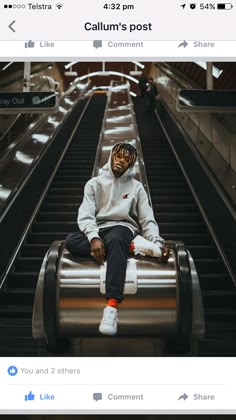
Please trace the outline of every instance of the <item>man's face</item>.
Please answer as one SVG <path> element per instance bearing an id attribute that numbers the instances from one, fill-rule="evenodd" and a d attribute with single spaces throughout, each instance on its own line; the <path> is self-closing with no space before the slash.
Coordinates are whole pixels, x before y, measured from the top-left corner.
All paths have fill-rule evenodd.
<path id="1" fill-rule="evenodd" d="M 113 173 L 114 173 L 116 177 L 120 177 L 128 168 L 130 165 L 132 159 L 130 153 L 127 151 L 119 151 L 119 152 L 114 154 L 111 165 Z"/>

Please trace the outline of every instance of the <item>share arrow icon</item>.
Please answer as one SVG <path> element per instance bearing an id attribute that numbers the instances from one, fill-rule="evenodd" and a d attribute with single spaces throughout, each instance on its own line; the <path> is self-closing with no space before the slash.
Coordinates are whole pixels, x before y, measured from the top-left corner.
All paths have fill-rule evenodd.
<path id="1" fill-rule="evenodd" d="M 188 44 L 185 40 L 179 44 L 178 47 L 178 48 L 182 47 L 186 48 L 186 47 Z"/>
<path id="2" fill-rule="evenodd" d="M 184 399 L 182 400 L 186 400 L 188 397 L 185 393 L 181 395 L 178 399 L 179 400 Z"/>

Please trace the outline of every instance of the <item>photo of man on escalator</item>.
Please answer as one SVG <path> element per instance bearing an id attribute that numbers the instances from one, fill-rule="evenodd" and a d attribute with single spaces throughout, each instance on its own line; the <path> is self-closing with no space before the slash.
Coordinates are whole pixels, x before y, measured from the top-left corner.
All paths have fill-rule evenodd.
<path id="1" fill-rule="evenodd" d="M 0 95 L 0 274 L 1 278 L 0 305 L 0 356 L 45 356 L 59 354 L 70 356 L 208 356 L 236 356 L 235 295 L 236 247 L 235 198 L 236 172 L 234 95 L 236 88 L 236 63 L 217 63 L 207 67 L 194 62 L 87 62 L 73 63 L 55 62 L 31 63 L 31 70 L 22 62 L 1 64 Z M 154 86 L 150 113 L 147 107 L 147 83 Z M 209 91 L 217 95 L 207 103 Z M 226 101 L 228 91 L 233 105 Z M 162 259 L 168 247 L 167 259 Z"/>

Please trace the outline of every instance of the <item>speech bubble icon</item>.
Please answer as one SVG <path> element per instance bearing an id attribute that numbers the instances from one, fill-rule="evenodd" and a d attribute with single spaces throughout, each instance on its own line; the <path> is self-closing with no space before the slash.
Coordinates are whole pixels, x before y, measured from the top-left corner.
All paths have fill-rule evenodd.
<path id="1" fill-rule="evenodd" d="M 97 403 L 98 400 L 102 400 L 102 393 L 93 393 L 93 401 L 94 399 Z"/>
<path id="2" fill-rule="evenodd" d="M 97 49 L 97 48 L 101 48 L 102 46 L 102 40 L 94 40 L 93 43 L 93 47 Z"/>

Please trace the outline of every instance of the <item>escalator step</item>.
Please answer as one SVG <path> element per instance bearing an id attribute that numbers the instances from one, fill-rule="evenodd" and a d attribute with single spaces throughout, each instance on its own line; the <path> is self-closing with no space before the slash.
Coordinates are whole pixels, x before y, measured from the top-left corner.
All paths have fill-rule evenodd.
<path id="1" fill-rule="evenodd" d="M 214 339 L 210 340 L 200 341 L 199 346 L 199 355 L 202 357 L 230 357 L 235 356 L 236 352 L 236 340 L 231 338 L 227 339 L 222 338 L 222 339 L 218 338 L 220 339 Z"/>
<path id="2" fill-rule="evenodd" d="M 77 211 L 78 213 L 78 205 L 75 203 L 67 204 L 69 203 L 48 203 L 44 202 L 40 209 L 43 212 L 54 212 L 52 213 L 59 211 L 57 212 L 66 211 L 64 212 L 71 211 Z"/>
<path id="3" fill-rule="evenodd" d="M 23 289 L 22 287 L 19 289 L 10 289 L 6 291 L 0 295 L 0 304 L 9 305 L 17 305 L 18 302 L 21 301 L 21 306 L 24 305 L 27 307 L 31 306 L 31 308 L 33 308 L 34 298 L 34 293 L 35 295 L 34 289 Z"/>
<path id="4" fill-rule="evenodd" d="M 64 240 L 65 238 L 71 231 L 67 231 L 69 232 L 54 233 L 56 232 L 48 233 L 29 233 L 27 237 L 27 241 L 28 243 L 39 244 L 46 244 L 50 245 L 54 240 Z"/>
<path id="5" fill-rule="evenodd" d="M 36 257 L 44 257 L 48 249 L 48 245 L 46 244 L 24 244 L 21 250 L 21 255 L 24 257 L 31 257 L 29 258 Z"/>
<path id="6" fill-rule="evenodd" d="M 78 207 L 82 200 L 83 198 L 82 191 L 80 195 L 79 192 L 77 196 L 68 196 L 70 197 L 64 196 L 50 196 L 49 193 L 45 199 L 45 204 L 52 204 L 69 203 L 76 204 Z"/>
<path id="7" fill-rule="evenodd" d="M 215 247 L 213 246 L 188 246 L 188 249 L 191 254 L 194 258 L 194 259 L 207 258 L 216 258 L 218 254 Z"/>
<path id="8" fill-rule="evenodd" d="M 35 288 L 37 284 L 39 274 L 38 270 L 37 272 L 20 272 L 12 271 L 9 276 L 8 279 L 7 286 L 10 288 L 17 288 L 22 287 L 26 289 Z"/>
<path id="9" fill-rule="evenodd" d="M 32 322 L 32 320 L 28 318 L 12 318 L 8 320 L 7 318 L 1 318 L 0 321 L 0 326 L 1 334 L 0 343 L 0 347 L 1 349 L 1 337 L 3 340 L 3 337 L 13 337 L 17 338 L 31 336 Z"/>
<path id="10" fill-rule="evenodd" d="M 9 338 L 5 341 L 6 340 L 1 340 L 0 345 L 0 355 L 3 350 L 7 351 L 9 347 L 12 351 L 16 346 L 19 350 L 21 354 L 21 355 L 26 357 L 27 352 L 26 354 L 25 350 L 28 349 L 28 354 L 35 354 L 35 351 L 38 347 L 38 343 L 32 338 L 22 336 L 24 337 L 16 337 L 12 338 L 8 337 Z M 34 352 L 31 351 L 34 350 Z"/>
<path id="11" fill-rule="evenodd" d="M 199 222 L 199 217 L 198 213 L 187 214 L 185 213 L 181 214 L 163 213 L 156 213 L 156 219 L 158 223 L 180 223 L 186 221 L 187 223 L 194 222 Z M 75 220 L 77 219 L 78 211 L 71 211 L 51 212 L 47 211 L 49 212 L 40 212 L 37 217 L 37 221 L 43 222 L 41 221 L 49 222 L 58 221 L 63 222 Z"/>
<path id="12" fill-rule="evenodd" d="M 25 305 L 19 305 L 19 303 L 17 304 L 5 305 L 1 305 L 0 308 L 0 316 L 3 317 L 26 317 L 31 318 L 32 316 L 32 305 L 27 306 Z"/>
<path id="13" fill-rule="evenodd" d="M 200 285 L 202 289 L 219 289 L 224 290 L 227 288 L 232 288 L 232 283 L 229 278 L 226 274 L 210 273 L 206 274 L 205 272 L 204 274 L 198 273 L 199 281 L 200 281 Z"/>
<path id="14" fill-rule="evenodd" d="M 205 322 L 206 332 L 207 332 L 205 336 L 206 339 L 213 339 L 215 336 L 215 334 L 219 333 L 222 340 L 225 339 L 230 339 L 232 336 L 236 336 L 236 323 L 234 319 L 233 319 L 231 320 L 230 320 L 226 323 L 221 320 L 206 320 Z"/>
<path id="15" fill-rule="evenodd" d="M 23 257 L 18 257 L 18 258 L 15 265 L 15 270 L 20 272 L 21 271 L 30 272 L 35 271 L 39 272 L 40 268 L 42 264 L 42 258 L 40 258 L 34 257 L 36 258 L 30 257 L 25 258 Z"/>
<path id="16" fill-rule="evenodd" d="M 175 234 L 176 233 L 182 233 L 186 234 L 191 233 L 195 234 L 196 231 L 201 234 L 206 232 L 206 227 L 201 223 L 159 223 L 159 228 L 163 235 L 171 233 Z M 36 222 L 34 223 L 32 231 L 37 233 L 40 232 L 45 233 L 50 232 L 54 232 L 56 233 L 68 231 L 68 232 L 77 230 L 77 223 L 74 221 L 66 221 L 62 224 L 61 222 Z"/>
<path id="17" fill-rule="evenodd" d="M 194 235 L 190 234 L 165 234 L 162 232 L 160 232 L 163 236 L 165 240 L 182 241 L 187 247 L 193 245 L 211 245 L 212 241 L 208 234 L 199 234 L 195 233 Z"/>
<path id="18" fill-rule="evenodd" d="M 227 305 L 227 309 L 232 311 L 234 312 L 236 308 L 236 292 L 231 289 L 227 290 L 223 290 L 225 291 L 219 290 L 213 290 L 215 291 L 209 290 L 204 290 L 203 293 L 203 300 L 204 304 L 208 306 L 208 308 L 213 308 L 215 309 L 220 308 L 224 308 L 225 305 Z"/>
<path id="19" fill-rule="evenodd" d="M 199 274 L 203 272 L 206 274 L 209 273 L 215 273 L 220 274 L 220 273 L 224 274 L 225 272 L 225 270 L 221 260 L 219 259 L 199 259 L 195 258 L 194 261 L 196 267 Z"/>

